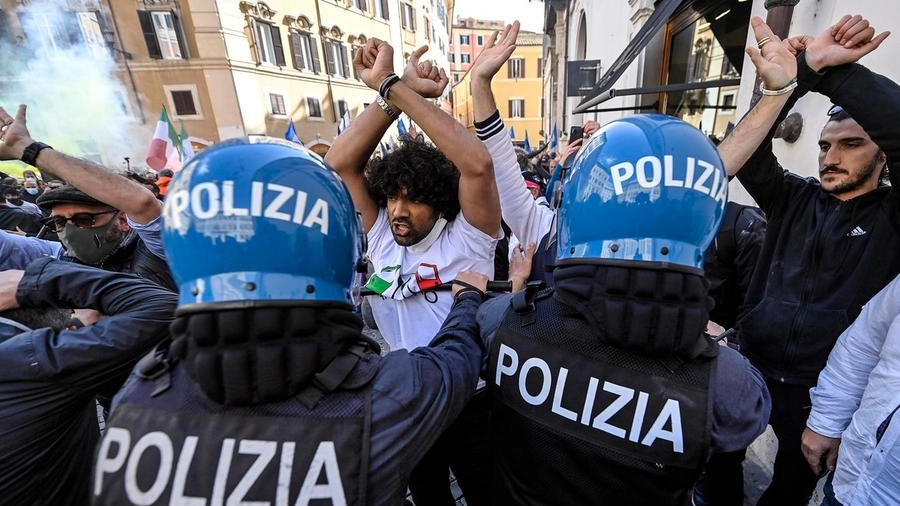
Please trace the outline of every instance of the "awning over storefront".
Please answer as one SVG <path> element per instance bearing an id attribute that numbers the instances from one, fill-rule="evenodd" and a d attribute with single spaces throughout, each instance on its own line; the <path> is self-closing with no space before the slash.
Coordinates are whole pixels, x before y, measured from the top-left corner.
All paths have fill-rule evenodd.
<path id="1" fill-rule="evenodd" d="M 609 68 L 594 88 L 578 105 L 572 112 L 579 114 L 616 95 L 620 95 L 624 93 L 617 93 L 612 87 L 622 75 L 626 69 L 667 22 L 683 2 L 685 0 L 662 0 L 658 4 L 650 17 L 628 44 L 626 48 Z"/>

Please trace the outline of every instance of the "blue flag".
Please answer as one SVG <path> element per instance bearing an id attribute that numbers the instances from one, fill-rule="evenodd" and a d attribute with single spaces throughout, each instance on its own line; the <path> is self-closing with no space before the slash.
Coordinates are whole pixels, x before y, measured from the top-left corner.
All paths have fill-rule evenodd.
<path id="1" fill-rule="evenodd" d="M 509 135 L 511 139 L 515 139 L 515 132 L 514 127 L 510 127 L 509 131 Z"/>
<path id="2" fill-rule="evenodd" d="M 290 123 L 284 135 L 284 137 L 286 140 L 300 144 L 304 144 L 303 143 L 297 134 L 293 120 L 291 119 Z"/>
<path id="3" fill-rule="evenodd" d="M 408 131 L 406 126 L 402 118 L 401 117 L 398 121 L 397 125 L 397 129 L 400 136 L 402 138 L 408 134 Z"/>
<path id="4" fill-rule="evenodd" d="M 554 123 L 550 143 L 550 149 L 553 150 L 557 149 L 558 143 L 558 132 L 557 125 L 558 124 Z"/>
<path id="5" fill-rule="evenodd" d="M 531 147 L 529 142 L 527 130 L 526 129 L 525 136 L 523 146 L 523 147 L 526 152 L 527 153 L 531 151 Z"/>

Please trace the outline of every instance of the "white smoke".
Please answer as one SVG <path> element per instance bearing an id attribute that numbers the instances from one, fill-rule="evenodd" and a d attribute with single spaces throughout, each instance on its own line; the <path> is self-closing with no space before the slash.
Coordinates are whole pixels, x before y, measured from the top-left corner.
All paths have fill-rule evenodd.
<path id="1" fill-rule="evenodd" d="M 17 41 L 8 34 L 0 44 L 0 104 L 13 116 L 19 103 L 28 105 L 28 127 L 33 137 L 43 141 L 66 153 L 95 160 L 113 169 L 124 169 L 124 157 L 129 157 L 133 165 L 142 166 L 149 140 L 149 129 L 129 114 L 125 106 L 130 92 L 115 76 L 116 64 L 98 22 L 101 13 L 86 10 L 79 12 L 66 9 L 67 0 L 32 1 L 19 7 L 16 14 L 26 39 Z M 92 4 L 91 0 L 81 0 L 79 4 Z"/>

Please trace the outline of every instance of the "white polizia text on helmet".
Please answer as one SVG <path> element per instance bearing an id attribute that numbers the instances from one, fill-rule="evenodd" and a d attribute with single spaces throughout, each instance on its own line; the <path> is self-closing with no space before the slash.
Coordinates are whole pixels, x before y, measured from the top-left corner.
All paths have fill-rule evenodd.
<path id="1" fill-rule="evenodd" d="M 637 182 L 640 187 L 650 189 L 662 186 L 687 189 L 699 192 L 712 198 L 717 201 L 725 201 L 727 194 L 728 178 L 723 176 L 724 172 L 713 164 L 703 160 L 692 157 L 686 157 L 684 169 L 676 172 L 684 174 L 683 178 L 676 177 L 674 157 L 670 155 L 666 155 L 661 158 L 649 154 L 639 159 L 634 163 L 626 161 L 614 165 L 609 169 L 614 190 L 617 196 L 625 194 L 624 185 L 633 181 Z"/>
<path id="2" fill-rule="evenodd" d="M 220 183 L 207 182 L 198 184 L 190 189 L 180 189 L 169 195 L 165 216 L 168 226 L 184 233 L 189 226 L 191 220 L 205 220 L 224 217 L 259 217 L 291 223 L 310 228 L 317 227 L 323 235 L 328 235 L 329 223 L 329 206 L 327 201 L 319 198 L 311 202 L 306 192 L 283 185 L 255 181 L 251 183 L 249 207 L 240 207 L 235 204 L 235 181 L 224 181 Z"/>

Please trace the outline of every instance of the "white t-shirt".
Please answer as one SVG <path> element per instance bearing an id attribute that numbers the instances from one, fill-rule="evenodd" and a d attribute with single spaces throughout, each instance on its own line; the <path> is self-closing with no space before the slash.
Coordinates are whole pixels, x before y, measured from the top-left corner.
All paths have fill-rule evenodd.
<path id="1" fill-rule="evenodd" d="M 386 210 L 381 208 L 374 224 L 367 235 L 369 258 L 375 268 L 367 286 L 383 295 L 369 297 L 374 317 L 380 331 L 392 350 L 413 348 L 428 345 L 441 327 L 452 306 L 453 299 L 450 291 L 421 292 L 429 287 L 452 281 L 461 270 L 472 270 L 493 277 L 494 269 L 494 256 L 497 240 L 468 223 L 461 212 L 443 230 L 433 244 L 423 251 L 417 252 L 415 247 L 407 247 L 397 244 L 392 235 Z"/>

